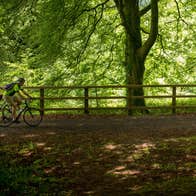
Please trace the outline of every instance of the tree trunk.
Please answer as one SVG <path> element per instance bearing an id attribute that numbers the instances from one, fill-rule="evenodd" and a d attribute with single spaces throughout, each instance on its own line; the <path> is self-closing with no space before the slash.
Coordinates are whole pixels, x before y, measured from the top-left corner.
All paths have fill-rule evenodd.
<path id="1" fill-rule="evenodd" d="M 144 65 L 145 59 L 150 49 L 155 42 L 158 30 L 158 13 L 157 0 L 151 0 L 151 7 L 150 5 L 151 13 L 151 26 L 150 30 L 149 37 L 146 42 L 142 46 L 142 38 L 140 30 L 140 21 L 141 13 L 139 9 L 139 0 L 114 0 L 120 15 L 122 21 L 122 25 L 124 26 L 126 36 L 125 45 L 126 45 L 125 50 L 125 59 L 126 81 L 127 85 L 142 85 L 143 83 L 145 67 Z M 135 98 L 132 96 L 143 96 L 144 92 L 143 88 L 127 88 L 127 100 L 128 114 L 131 115 L 133 111 L 131 106 L 145 106 L 145 102 L 144 98 Z M 142 110 L 142 112 L 149 112 L 146 110 Z"/>
<path id="2" fill-rule="evenodd" d="M 138 47 L 140 44 L 140 42 L 134 42 L 132 38 L 131 39 L 128 33 L 126 36 L 125 61 L 126 77 L 126 84 L 129 85 L 142 85 L 143 83 L 145 67 L 144 66 L 144 61 L 142 58 L 141 54 L 138 53 Z M 138 88 L 128 88 L 127 91 L 127 102 L 128 114 L 131 115 L 133 110 L 131 109 L 133 105 L 134 106 L 145 106 L 145 102 L 144 98 L 134 98 L 134 96 L 144 96 L 144 91 L 142 87 Z M 141 111 L 144 112 L 144 110 Z"/>
<path id="3" fill-rule="evenodd" d="M 128 40 L 126 40 L 125 59 L 126 78 L 126 84 L 131 86 L 132 85 L 141 85 L 143 84 L 144 72 L 145 68 L 144 67 L 144 62 L 141 60 L 139 55 L 137 55 L 137 52 L 135 48 L 130 47 L 130 44 L 133 44 L 132 41 Z M 140 88 L 128 88 L 127 91 L 127 103 L 128 113 L 132 115 L 132 111 L 131 107 L 134 106 L 145 106 L 145 102 L 144 98 L 134 98 L 134 96 L 144 96 L 144 91 L 142 87 Z"/>

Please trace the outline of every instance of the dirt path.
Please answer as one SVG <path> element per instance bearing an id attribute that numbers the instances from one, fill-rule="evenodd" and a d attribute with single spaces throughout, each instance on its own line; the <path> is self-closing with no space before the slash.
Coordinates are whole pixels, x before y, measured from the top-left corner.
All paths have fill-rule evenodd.
<path id="1" fill-rule="evenodd" d="M 147 130 L 145 131 L 153 130 L 158 131 L 159 129 L 164 130 L 172 129 L 175 130 L 196 130 L 196 115 L 186 115 L 182 116 L 178 115 L 180 116 L 160 116 L 154 117 L 150 116 L 138 117 L 116 117 L 118 116 L 110 117 L 89 117 L 87 116 L 82 118 L 70 119 L 57 119 L 53 121 L 47 120 L 45 120 L 45 123 L 40 126 L 44 127 L 48 126 L 52 128 L 52 127 L 57 128 L 62 128 L 65 130 L 84 130 L 88 131 L 99 130 L 110 130 L 114 131 L 121 130 L 130 130 L 128 131 L 135 130 Z"/>
<path id="2" fill-rule="evenodd" d="M 53 131 L 57 132 L 61 131 L 74 133 L 87 132 L 123 132 L 129 132 L 133 134 L 143 136 L 143 137 L 150 136 L 154 136 L 158 135 L 158 137 L 163 136 L 168 137 L 173 135 L 196 134 L 196 114 L 189 115 L 180 115 L 172 116 L 174 115 L 164 116 L 142 116 L 144 117 L 112 116 L 108 117 L 104 116 L 90 116 L 68 117 L 64 116 L 56 117 L 46 117 L 38 128 L 33 128 L 29 127 L 25 124 L 23 122 L 19 124 L 15 124 L 10 127 L 6 128 L 0 128 L 0 133 L 5 134 L 10 137 L 15 137 L 15 134 L 28 134 L 29 131 L 41 134 L 46 134 L 48 130 L 49 132 Z"/>
<path id="3" fill-rule="evenodd" d="M 114 116 L 109 117 L 99 116 L 81 116 L 75 117 L 71 116 L 67 117 L 63 116 L 57 118 L 51 117 L 45 118 L 41 125 L 36 128 L 31 128 L 23 123 L 7 128 L 0 128 L 0 175 L 0 190 L 7 195 L 15 195 L 16 191 L 20 195 L 54 195 L 87 196 L 91 195 L 96 196 L 108 195 L 131 196 L 129 195 L 139 196 L 152 195 L 150 196 L 185 195 L 195 196 L 195 180 L 196 172 L 195 168 L 196 154 L 195 148 L 196 142 L 196 114 L 192 115 L 163 116 L 124 117 Z"/>

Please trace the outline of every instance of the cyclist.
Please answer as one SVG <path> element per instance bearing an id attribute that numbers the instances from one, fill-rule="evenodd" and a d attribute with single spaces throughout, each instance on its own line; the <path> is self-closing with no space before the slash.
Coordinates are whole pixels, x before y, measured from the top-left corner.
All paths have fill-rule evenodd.
<path id="1" fill-rule="evenodd" d="M 12 115 L 13 121 L 16 121 L 16 111 L 20 109 L 20 104 L 21 104 L 23 99 L 27 99 L 27 98 L 31 99 L 31 97 L 22 87 L 24 84 L 25 83 L 25 79 L 23 78 L 19 78 L 17 81 L 12 83 L 11 87 L 5 91 L 4 96 L 5 101 L 10 105 L 11 105 L 12 109 Z"/>

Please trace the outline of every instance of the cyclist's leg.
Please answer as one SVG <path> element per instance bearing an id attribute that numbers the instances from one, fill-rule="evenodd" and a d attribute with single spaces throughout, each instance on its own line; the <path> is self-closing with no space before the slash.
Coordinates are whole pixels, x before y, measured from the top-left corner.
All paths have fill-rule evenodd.
<path id="1" fill-rule="evenodd" d="M 13 120 L 12 114 L 11 105 L 8 104 L 5 100 L 5 98 L 1 108 L 0 121 L 0 127 L 7 127 L 12 124 L 12 118 Z"/>
<path id="2" fill-rule="evenodd" d="M 19 93 L 16 93 L 14 96 L 14 103 L 15 101 L 18 107 L 19 110 L 20 106 L 24 99 Z"/>
<path id="3" fill-rule="evenodd" d="M 7 103 L 11 106 L 12 110 L 12 116 L 13 120 L 15 120 L 17 115 L 16 112 L 17 108 L 17 104 L 14 99 L 14 96 L 9 96 L 5 95 L 4 98 Z"/>

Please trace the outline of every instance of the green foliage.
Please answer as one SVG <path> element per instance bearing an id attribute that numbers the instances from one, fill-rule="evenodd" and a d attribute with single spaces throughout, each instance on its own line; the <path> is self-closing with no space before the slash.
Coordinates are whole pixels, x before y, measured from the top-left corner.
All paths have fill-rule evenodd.
<path id="1" fill-rule="evenodd" d="M 193 1 L 176 1 L 179 3 L 177 4 L 173 1 L 166 1 L 166 0 L 160 3 L 160 7 L 159 32 L 158 42 L 151 51 L 146 63 L 146 70 L 145 77 L 146 83 L 154 83 L 154 82 L 163 84 L 190 83 L 195 83 L 196 79 L 195 71 L 196 59 L 194 54 L 196 49 L 196 45 L 194 37 L 196 36 L 194 28 L 196 26 L 195 21 L 193 18 L 196 17 L 196 13 L 194 8 Z M 191 11 L 191 15 L 189 14 Z"/>
<path id="2" fill-rule="evenodd" d="M 1 1 L 0 8 L 0 60 L 1 64 L 0 69 L 1 76 L 0 81 L 1 86 L 19 76 L 27 78 L 27 86 L 46 85 L 58 86 L 61 85 L 92 85 L 125 84 L 126 72 L 124 65 L 125 35 L 117 10 L 113 1 L 99 1 L 51 0 L 45 1 L 41 0 L 13 1 Z M 193 1 L 173 1 L 165 0 L 159 2 L 159 36 L 157 42 L 152 49 L 145 63 L 146 68 L 144 84 L 154 84 L 195 83 L 196 80 L 195 69 L 196 60 L 195 55 L 195 22 L 194 18 L 196 14 Z M 150 15 L 146 14 L 141 19 L 142 27 L 144 31 L 142 36 L 144 41 L 146 38 L 146 33 L 149 31 Z M 148 5 L 149 1 L 140 1 L 141 8 Z"/>

